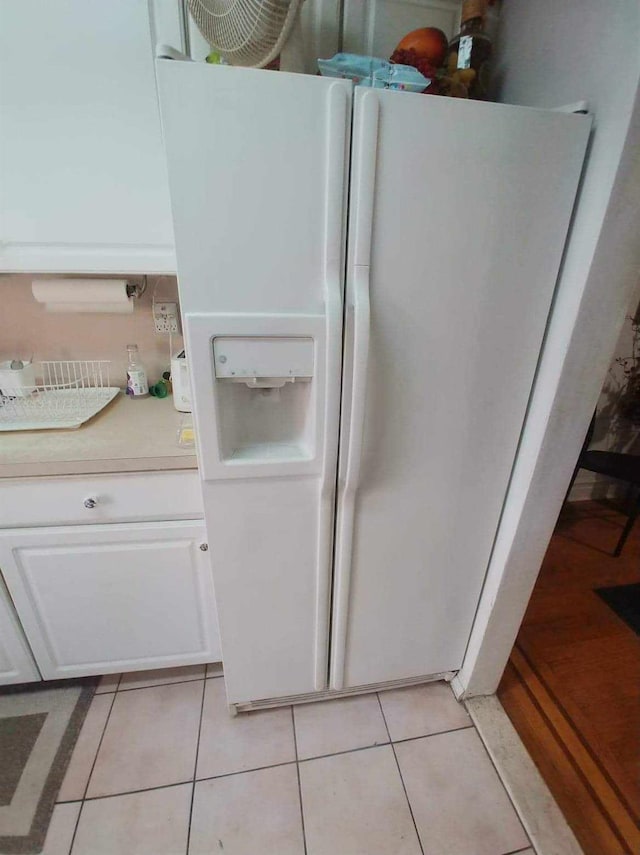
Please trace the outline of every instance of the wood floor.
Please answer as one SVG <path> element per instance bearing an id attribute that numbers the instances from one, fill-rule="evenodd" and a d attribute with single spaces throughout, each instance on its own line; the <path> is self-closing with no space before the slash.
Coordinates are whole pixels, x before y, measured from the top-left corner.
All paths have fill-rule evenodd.
<path id="1" fill-rule="evenodd" d="M 640 854 L 640 639 L 594 592 L 594 588 L 640 581 L 640 521 L 618 559 L 610 556 L 625 520 L 612 506 L 592 501 L 566 504 L 554 534 L 509 663 L 497 694 L 563 811 L 586 855 Z"/>

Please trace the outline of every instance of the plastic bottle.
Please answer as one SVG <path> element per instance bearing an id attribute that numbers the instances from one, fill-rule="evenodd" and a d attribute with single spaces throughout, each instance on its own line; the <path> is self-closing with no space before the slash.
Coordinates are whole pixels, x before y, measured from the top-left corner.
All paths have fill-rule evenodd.
<path id="1" fill-rule="evenodd" d="M 135 343 L 127 346 L 128 357 L 127 376 L 127 383 L 126 394 L 133 398 L 142 398 L 149 396 L 149 390 L 146 371 L 139 358 L 138 347 Z"/>

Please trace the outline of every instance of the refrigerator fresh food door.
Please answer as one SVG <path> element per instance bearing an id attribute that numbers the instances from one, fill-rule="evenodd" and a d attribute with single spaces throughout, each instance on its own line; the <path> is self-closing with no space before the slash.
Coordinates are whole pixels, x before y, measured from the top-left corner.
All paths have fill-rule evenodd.
<path id="1" fill-rule="evenodd" d="M 198 456 L 219 619 L 228 700 L 237 703 L 326 689 L 330 594 L 341 375 L 343 271 L 352 83 L 347 81 L 162 59 L 158 61 L 160 101 L 171 193 L 180 293 L 192 385 Z"/>
<path id="2" fill-rule="evenodd" d="M 387 91 L 355 90 L 346 296 L 345 343 L 330 685 L 337 689 L 454 671 L 462 663 L 509 480 L 535 372 L 592 123 L 587 116 Z"/>

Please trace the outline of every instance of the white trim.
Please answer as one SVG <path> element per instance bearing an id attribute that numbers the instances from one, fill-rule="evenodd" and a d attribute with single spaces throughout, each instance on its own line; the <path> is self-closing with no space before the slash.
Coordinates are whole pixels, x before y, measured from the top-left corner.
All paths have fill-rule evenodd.
<path id="1" fill-rule="evenodd" d="M 576 480 L 567 500 L 570 502 L 576 502 L 605 499 L 614 499 L 621 495 L 621 482 L 619 481 L 589 472 L 580 472 L 577 477 Z"/>
<path id="2" fill-rule="evenodd" d="M 236 712 L 246 712 L 254 710 L 287 706 L 292 704 L 313 703 L 320 701 L 330 700 L 371 693 L 373 692 L 406 687 L 441 681 L 450 682 L 455 679 L 454 672 L 443 672 L 439 673 L 373 684 L 368 684 L 336 690 L 330 689 L 319 692 L 314 692 L 232 704 L 230 706 Z"/>
<path id="3" fill-rule="evenodd" d="M 499 700 L 495 697 L 471 698 L 465 704 L 477 731 L 484 744 L 509 795 L 537 855 L 583 855 L 583 851 L 536 767 L 506 714 Z"/>
<path id="4" fill-rule="evenodd" d="M 68 273 L 79 272 L 87 274 L 109 273 L 152 274 L 175 274 L 177 270 L 174 247 L 166 245 L 85 244 L 35 244 L 0 242 L 0 273 L 26 272 L 33 273 Z"/>
<path id="5" fill-rule="evenodd" d="M 593 201 L 593 182 L 587 169 L 552 313 L 514 469 L 468 648 L 457 681 L 464 697 L 495 693 L 519 628 L 555 524 L 571 474 L 600 393 L 621 328 L 637 284 L 640 256 L 638 225 L 640 217 L 640 93 L 636 73 L 634 99 L 630 105 L 619 163 L 606 206 Z M 618 160 L 617 150 L 610 150 L 610 157 Z"/>

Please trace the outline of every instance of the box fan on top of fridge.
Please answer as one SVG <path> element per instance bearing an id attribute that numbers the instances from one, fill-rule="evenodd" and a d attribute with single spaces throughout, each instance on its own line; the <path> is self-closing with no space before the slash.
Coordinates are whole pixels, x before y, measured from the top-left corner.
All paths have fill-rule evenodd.
<path id="1" fill-rule="evenodd" d="M 226 0 L 187 0 L 189 9 L 198 28 L 213 50 L 219 54 L 228 64 L 252 67 L 266 67 L 280 56 L 280 69 L 288 71 L 304 71 L 303 43 L 300 20 L 300 7 L 303 0 L 234 0 L 230 3 Z"/>

